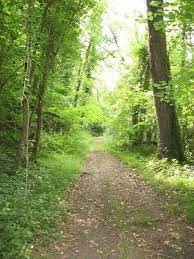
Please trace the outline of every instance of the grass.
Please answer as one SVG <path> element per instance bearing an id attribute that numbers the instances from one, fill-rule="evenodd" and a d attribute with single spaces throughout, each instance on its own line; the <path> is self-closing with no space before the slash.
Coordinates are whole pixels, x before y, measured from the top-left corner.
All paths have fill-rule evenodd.
<path id="1" fill-rule="evenodd" d="M 111 201 L 111 207 L 109 208 L 110 218 L 111 221 L 114 226 L 120 229 L 122 229 L 126 231 L 131 231 L 131 226 L 135 224 L 140 225 L 147 226 L 151 225 L 153 220 L 152 219 L 150 215 L 145 211 L 141 209 L 126 208 L 115 196 Z M 129 218 L 132 217 L 133 217 L 133 222 L 130 223 Z"/>
<path id="2" fill-rule="evenodd" d="M 108 147 L 107 145 L 107 141 L 108 139 L 103 136 L 99 136 L 101 137 L 94 137 L 93 140 L 93 149 L 96 151 L 106 151 Z"/>
<path id="3" fill-rule="evenodd" d="M 153 186 L 160 191 L 167 192 L 172 198 L 172 202 L 168 209 L 171 215 L 174 216 L 178 214 L 184 214 L 189 221 L 194 222 L 194 170 L 191 168 L 179 165 L 175 160 L 170 162 L 164 159 L 160 160 L 156 159 L 155 150 L 154 146 L 148 147 L 144 146 L 140 147 L 136 147 L 127 151 L 121 150 L 113 146 L 109 139 L 107 142 L 105 138 L 106 144 L 103 145 L 106 147 L 106 151 L 112 154 L 118 158 L 126 164 L 135 169 L 144 176 L 145 179 Z M 145 222 L 147 221 L 145 218 Z"/>
<path id="4" fill-rule="evenodd" d="M 126 230 L 128 230 L 128 228 L 129 226 L 124 223 L 125 221 L 125 208 L 122 206 L 121 205 L 120 201 L 118 201 L 118 200 L 114 198 L 111 202 L 111 207 L 109 211 L 110 211 L 110 219 L 113 225 L 117 227 L 118 228 Z"/>
<path id="5" fill-rule="evenodd" d="M 66 221 L 68 218 L 68 214 L 60 209 L 59 203 L 67 197 L 65 190 L 79 175 L 82 164 L 85 157 L 89 150 L 91 141 L 89 136 L 83 132 L 73 136 L 49 136 L 45 134 L 43 138 L 42 150 L 37 165 L 32 166 L 29 171 L 27 185 L 26 184 L 26 176 L 23 170 L 18 171 L 16 175 L 11 176 L 5 173 L 1 173 L 0 178 L 0 230 L 0 258 L 30 258 L 32 250 L 38 251 L 42 246 L 46 246 L 50 240 L 57 237 L 56 228 L 56 223 L 61 220 Z"/>
<path id="6" fill-rule="evenodd" d="M 144 211 L 140 211 L 137 217 L 137 224 L 140 224 L 144 226 L 150 225 L 152 222 L 152 220 L 150 216 L 145 212 Z"/>

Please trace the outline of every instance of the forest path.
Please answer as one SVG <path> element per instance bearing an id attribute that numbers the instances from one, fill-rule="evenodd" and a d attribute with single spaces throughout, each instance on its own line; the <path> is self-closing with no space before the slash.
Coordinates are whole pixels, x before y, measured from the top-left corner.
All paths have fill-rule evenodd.
<path id="1" fill-rule="evenodd" d="M 153 188 L 139 175 L 132 169 L 124 165 L 118 160 L 112 156 L 104 152 L 93 150 L 87 159 L 83 175 L 77 181 L 69 190 L 70 196 L 69 201 L 62 204 L 64 211 L 68 211 L 70 215 L 70 221 L 59 226 L 62 236 L 61 240 L 57 242 L 52 250 L 52 255 L 48 258 L 81 258 L 85 259 L 100 258 L 128 258 L 132 259 L 151 258 L 194 258 L 194 247 L 191 243 L 194 237 L 191 226 L 181 217 L 171 217 L 167 208 L 170 198 L 163 193 L 160 193 Z"/>

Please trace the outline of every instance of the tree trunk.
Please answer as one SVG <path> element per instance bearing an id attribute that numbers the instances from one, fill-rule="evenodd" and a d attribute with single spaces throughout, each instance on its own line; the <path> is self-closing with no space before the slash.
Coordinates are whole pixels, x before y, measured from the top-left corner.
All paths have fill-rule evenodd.
<path id="1" fill-rule="evenodd" d="M 45 91 L 46 89 L 48 74 L 46 70 L 43 76 L 42 80 L 40 84 L 37 98 L 36 113 L 37 117 L 36 124 L 36 128 L 34 144 L 31 157 L 30 159 L 32 162 L 36 160 L 39 146 L 41 133 L 42 123 L 42 113 L 44 97 Z"/>
<path id="2" fill-rule="evenodd" d="M 192 157 L 194 161 L 194 123 L 193 121 L 192 135 L 192 142 L 191 146 L 192 152 Z"/>
<path id="3" fill-rule="evenodd" d="M 181 69 L 184 70 L 185 68 L 187 57 L 187 37 L 186 33 L 187 29 L 187 25 L 185 21 L 183 21 L 182 24 L 182 56 Z"/>
<path id="4" fill-rule="evenodd" d="M 48 80 L 49 73 L 50 71 L 53 67 L 55 58 L 58 52 L 56 50 L 55 52 L 55 47 L 54 34 L 52 28 L 51 28 L 48 36 L 48 40 L 46 48 L 43 52 L 42 58 L 43 62 L 42 67 L 42 74 L 38 90 L 36 106 L 36 115 L 37 117 L 36 124 L 35 139 L 33 147 L 32 154 L 30 159 L 32 162 L 36 160 L 40 141 L 42 124 L 42 114 L 44 98 Z"/>
<path id="5" fill-rule="evenodd" d="M 31 36 L 32 24 L 31 18 L 32 20 L 33 2 L 34 1 L 29 0 L 28 3 L 27 15 L 26 30 L 26 52 L 25 69 L 25 73 L 23 85 L 22 105 L 23 113 L 23 123 L 21 132 L 21 136 L 19 145 L 16 156 L 16 161 L 18 165 L 22 165 L 24 162 L 26 167 L 28 167 L 28 145 L 29 125 L 29 91 L 31 79 L 31 56 L 32 40 Z"/>
<path id="6" fill-rule="evenodd" d="M 78 73 L 78 77 L 76 89 L 74 101 L 74 107 L 76 107 L 78 103 L 80 89 L 81 87 L 82 77 L 81 79 L 82 75 L 82 62 L 79 67 Z"/>
<path id="7" fill-rule="evenodd" d="M 47 48 L 46 52 L 46 56 L 44 62 L 42 76 L 39 86 L 37 95 L 36 110 L 36 114 L 37 118 L 36 121 L 36 125 L 35 138 L 33 147 L 32 154 L 30 159 L 32 162 L 36 160 L 39 146 L 41 133 L 42 123 L 42 113 L 44 97 L 46 89 L 48 78 L 49 71 L 50 67 L 50 61 L 51 63 L 50 57 L 52 56 L 50 46 L 49 42 Z"/>
<path id="8" fill-rule="evenodd" d="M 78 73 L 78 79 L 77 83 L 75 96 L 74 101 L 74 106 L 75 108 L 78 104 L 79 98 L 80 88 L 81 90 L 82 78 L 83 74 L 85 71 L 88 61 L 90 54 L 90 53 L 92 46 L 92 41 L 91 39 L 87 48 L 85 58 L 84 63 L 82 66 L 82 62 L 81 62 Z"/>
<path id="9" fill-rule="evenodd" d="M 148 19 L 149 33 L 150 56 L 151 60 L 151 71 L 156 112 L 159 130 L 159 146 L 160 144 L 159 157 L 164 158 L 176 159 L 179 161 L 184 161 L 184 155 L 181 142 L 179 125 L 178 121 L 177 116 L 175 105 L 171 83 L 171 75 L 169 59 L 167 52 L 166 35 L 163 27 L 164 23 L 163 18 L 163 0 L 157 0 L 158 7 L 152 6 L 152 0 L 147 0 L 147 4 L 148 12 L 153 14 L 154 19 Z M 155 26 L 161 26 L 160 30 Z M 168 96 L 170 92 L 170 96 Z"/>

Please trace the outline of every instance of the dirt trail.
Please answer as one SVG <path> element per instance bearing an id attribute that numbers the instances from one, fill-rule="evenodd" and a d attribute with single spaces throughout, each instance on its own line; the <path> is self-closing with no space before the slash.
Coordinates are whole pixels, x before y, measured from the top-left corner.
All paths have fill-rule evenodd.
<path id="1" fill-rule="evenodd" d="M 163 193 L 159 193 L 148 184 L 135 171 L 124 165 L 119 161 L 110 155 L 103 152 L 92 151 L 87 160 L 83 175 L 69 191 L 70 195 L 69 202 L 62 205 L 65 211 L 69 212 L 71 220 L 59 226 L 63 237 L 54 246 L 51 258 L 81 258 L 85 259 L 102 258 L 128 258 L 132 259 L 151 258 L 194 258 L 194 246 L 192 246 L 193 234 L 193 228 L 181 217 L 170 217 L 167 206 L 170 201 L 169 197 Z"/>

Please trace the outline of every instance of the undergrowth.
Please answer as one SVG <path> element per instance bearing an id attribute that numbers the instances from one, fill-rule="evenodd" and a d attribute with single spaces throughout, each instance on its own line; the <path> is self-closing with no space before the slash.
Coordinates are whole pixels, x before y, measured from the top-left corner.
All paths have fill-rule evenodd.
<path id="1" fill-rule="evenodd" d="M 134 147 L 128 150 L 121 150 L 114 146 L 110 140 L 106 140 L 106 151 L 112 154 L 131 167 L 135 169 L 143 175 L 146 180 L 159 190 L 167 192 L 171 195 L 172 199 L 172 203 L 168 209 L 171 215 L 184 214 L 188 220 L 194 222 L 194 168 L 188 165 L 181 166 L 176 160 L 169 161 L 165 159 L 160 160 L 156 158 L 156 148 L 152 146 L 146 146 Z"/>
<path id="2" fill-rule="evenodd" d="M 79 132 L 76 136 L 64 136 L 60 135 L 50 136 L 45 133 L 41 149 L 41 154 L 38 160 L 38 163 L 30 168 L 26 183 L 26 176 L 23 170 L 19 170 L 15 175 L 10 176 L 6 172 L 0 174 L 0 226 L 0 258 L 28 258 L 33 249 L 35 251 L 40 247 L 46 245 L 48 240 L 56 237 L 55 229 L 56 223 L 60 220 L 66 220 L 67 216 L 65 212 L 60 210 L 59 202 L 65 198 L 65 190 L 79 174 L 83 160 L 88 152 L 90 147 L 90 138 L 88 134 Z"/>

